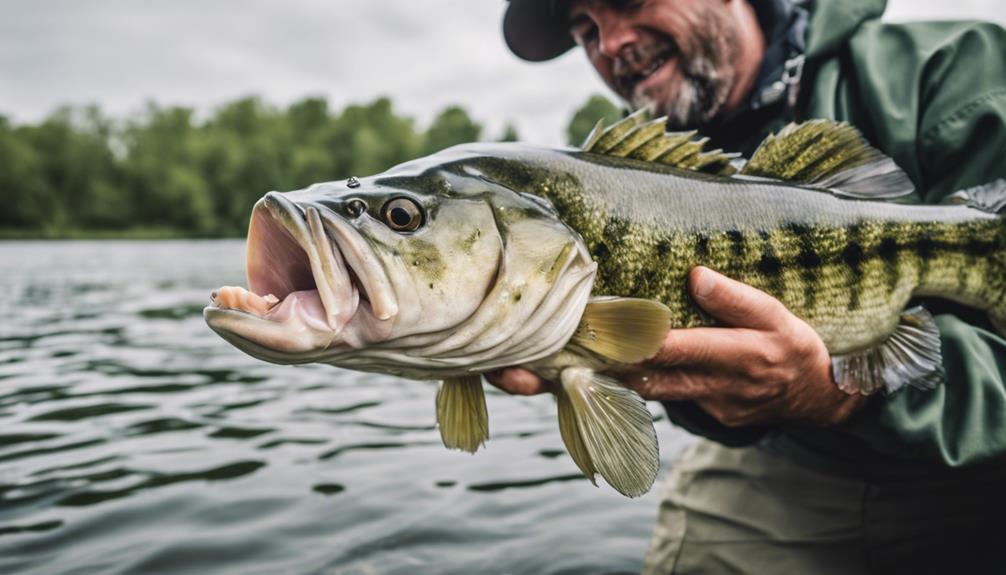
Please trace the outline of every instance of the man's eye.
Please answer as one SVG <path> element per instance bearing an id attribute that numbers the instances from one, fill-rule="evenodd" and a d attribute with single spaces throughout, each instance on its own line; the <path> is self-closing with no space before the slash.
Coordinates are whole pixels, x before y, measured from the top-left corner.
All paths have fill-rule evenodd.
<path id="1" fill-rule="evenodd" d="M 581 20 L 572 23 L 570 26 L 570 34 L 577 43 L 582 46 L 586 46 L 595 40 L 597 36 L 597 29 L 593 22 L 586 20 Z"/>
<path id="2" fill-rule="evenodd" d="M 632 10 L 640 8 L 644 4 L 644 0 L 612 0 L 612 4 L 619 10 Z"/>

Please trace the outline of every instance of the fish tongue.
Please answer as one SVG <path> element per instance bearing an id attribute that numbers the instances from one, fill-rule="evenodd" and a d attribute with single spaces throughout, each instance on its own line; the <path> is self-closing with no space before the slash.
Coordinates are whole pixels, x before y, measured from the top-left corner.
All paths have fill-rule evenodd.
<path id="1" fill-rule="evenodd" d="M 261 316 L 265 314 L 280 301 L 273 295 L 260 296 L 239 286 L 224 286 L 213 293 L 211 297 L 214 304 L 221 308 L 241 310 Z"/>

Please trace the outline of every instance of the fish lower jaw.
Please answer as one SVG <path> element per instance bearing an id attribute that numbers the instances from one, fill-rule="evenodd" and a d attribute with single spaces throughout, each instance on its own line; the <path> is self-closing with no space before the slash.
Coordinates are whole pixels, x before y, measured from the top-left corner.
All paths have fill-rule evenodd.
<path id="1" fill-rule="evenodd" d="M 356 314 L 358 307 L 359 297 L 355 290 L 347 302 L 353 305 L 343 307 L 340 314 L 334 316 L 328 313 L 317 289 L 300 290 L 288 293 L 281 301 L 273 295 L 260 296 L 241 287 L 227 286 L 214 292 L 212 303 L 203 313 L 212 328 L 219 332 L 228 332 L 257 345 L 281 353 L 303 353 L 320 351 L 342 341 L 340 335 Z"/>
<path id="2" fill-rule="evenodd" d="M 313 289 L 290 292 L 281 300 L 272 294 L 261 296 L 240 286 L 224 286 L 212 294 L 212 305 L 218 308 L 239 311 L 266 320 L 283 323 L 297 321 L 318 331 L 328 331 L 340 326 L 329 325 L 327 313 L 318 290 Z"/>

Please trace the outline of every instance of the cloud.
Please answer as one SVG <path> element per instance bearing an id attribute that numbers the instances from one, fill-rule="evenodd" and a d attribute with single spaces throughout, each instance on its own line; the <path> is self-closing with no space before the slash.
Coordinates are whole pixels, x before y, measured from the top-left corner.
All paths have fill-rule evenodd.
<path id="1" fill-rule="evenodd" d="M 583 56 L 575 51 L 549 64 L 528 64 L 515 59 L 503 45 L 499 30 L 505 2 L 498 0 L 426 0 L 411 2 L 388 0 L 300 0 L 281 3 L 267 0 L 177 0 L 170 2 L 38 0 L 6 0 L 0 26 L 0 112 L 18 121 L 36 121 L 60 105 L 95 103 L 117 117 L 142 109 L 146 101 L 193 106 L 203 112 L 242 95 L 257 94 L 280 106 L 307 96 L 328 96 L 334 109 L 388 95 L 399 109 L 426 124 L 444 106 L 460 103 L 489 128 L 487 136 L 497 136 L 506 122 L 513 121 L 524 139 L 545 144 L 560 144 L 567 119 L 592 93 L 610 94 L 594 76 Z M 1000 0 L 958 0 L 951 9 L 944 1 L 892 0 L 888 12 L 894 19 L 943 17 L 1006 20 Z"/>

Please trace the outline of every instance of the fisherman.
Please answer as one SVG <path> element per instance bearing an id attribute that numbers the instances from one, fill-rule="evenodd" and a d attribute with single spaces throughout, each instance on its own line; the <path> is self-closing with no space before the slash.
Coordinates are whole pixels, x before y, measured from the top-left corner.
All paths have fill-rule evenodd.
<path id="1" fill-rule="evenodd" d="M 995 547 L 1006 533 L 1006 345 L 981 313 L 944 301 L 924 301 L 940 326 L 946 382 L 936 390 L 905 389 L 891 395 L 849 396 L 834 386 L 828 352 L 815 332 L 770 296 L 703 267 L 690 274 L 691 296 L 723 327 L 671 330 L 657 356 L 641 365 L 632 385 L 644 398 L 662 401 L 674 423 L 704 437 L 675 462 L 645 564 L 646 572 L 830 573 L 963 572 L 1002 565 Z M 718 147 L 750 156 L 756 143 L 788 122 L 819 117 L 850 122 L 908 173 L 917 186 L 917 201 L 937 203 L 952 192 L 1006 177 L 1006 32 L 994 24 L 975 22 L 881 23 L 886 0 L 818 0 L 810 4 L 781 0 L 510 0 L 503 22 L 504 39 L 517 57 L 534 62 L 553 59 L 578 44 L 598 74 L 629 106 L 667 115 L 670 130 L 699 129 Z M 492 383 L 513 394 L 543 392 L 543 383 L 527 370 L 509 369 L 490 376 Z"/>

